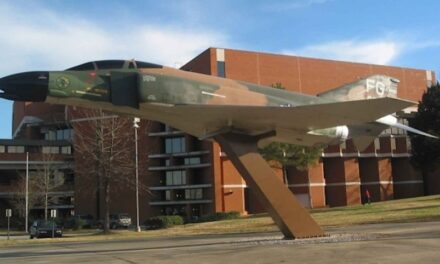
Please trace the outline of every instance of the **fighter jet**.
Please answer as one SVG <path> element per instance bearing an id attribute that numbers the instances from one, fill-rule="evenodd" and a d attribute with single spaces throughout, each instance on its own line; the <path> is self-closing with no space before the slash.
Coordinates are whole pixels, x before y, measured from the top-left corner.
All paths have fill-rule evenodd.
<path id="1" fill-rule="evenodd" d="M 15 74 L 0 79 L 0 97 L 17 101 L 43 102 L 102 109 L 124 115 L 128 115 L 162 122 L 202 139 L 215 139 L 243 177 L 250 188 L 257 196 L 286 238 L 298 238 L 324 235 L 323 231 L 300 204 L 293 194 L 276 177 L 273 171 L 257 151 L 257 145 L 277 141 L 309 146 L 337 144 L 351 137 L 360 150 L 366 148 L 377 135 L 390 126 L 396 127 L 425 136 L 431 135 L 398 123 L 392 114 L 416 103 L 396 98 L 399 81 L 391 77 L 375 75 L 315 96 L 301 94 L 250 83 L 183 71 L 155 64 L 137 61 L 108 60 L 90 62 L 61 71 L 40 71 Z"/>
<path id="2" fill-rule="evenodd" d="M 0 97 L 17 101 L 44 102 L 103 109 L 125 115 L 135 116 L 162 122 L 202 139 L 207 139 L 226 132 L 255 136 L 260 139 L 260 145 L 275 141 L 310 146 L 316 145 L 323 146 L 340 143 L 351 137 L 359 150 L 363 150 L 385 129 L 391 126 L 429 137 L 433 136 L 399 123 L 392 114 L 416 103 L 397 98 L 397 88 L 399 81 L 391 77 L 375 75 L 314 96 L 287 91 L 250 83 L 174 69 L 155 64 L 131 60 L 105 60 L 85 63 L 62 71 L 40 71 L 15 74 L 0 79 Z"/>

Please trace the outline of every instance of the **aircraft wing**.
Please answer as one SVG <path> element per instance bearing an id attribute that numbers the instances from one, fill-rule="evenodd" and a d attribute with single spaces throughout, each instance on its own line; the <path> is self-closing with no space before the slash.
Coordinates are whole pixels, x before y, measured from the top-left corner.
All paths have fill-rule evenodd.
<path id="1" fill-rule="evenodd" d="M 295 131 L 302 135 L 312 130 L 327 128 L 343 125 L 350 125 L 361 124 L 374 121 L 382 117 L 400 110 L 415 104 L 414 102 L 393 98 L 383 98 L 337 102 L 289 107 L 247 106 L 223 105 L 179 105 L 168 107 L 163 107 L 169 109 L 160 109 L 169 114 L 168 123 L 172 126 L 178 129 L 198 137 L 203 138 L 208 137 L 209 135 L 229 128 L 241 133 L 252 135 L 256 135 L 270 131 Z"/>

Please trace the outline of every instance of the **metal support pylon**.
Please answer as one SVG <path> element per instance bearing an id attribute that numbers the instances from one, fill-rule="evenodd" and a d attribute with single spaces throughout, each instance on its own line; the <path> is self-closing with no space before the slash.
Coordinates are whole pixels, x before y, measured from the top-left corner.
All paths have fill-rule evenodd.
<path id="1" fill-rule="evenodd" d="M 219 143 L 222 149 L 228 156 L 231 161 L 260 201 L 286 238 L 291 239 L 324 236 L 324 232 L 320 227 L 313 219 L 305 208 L 303 208 L 291 191 L 277 178 L 273 170 L 258 152 L 257 143 L 259 139 L 251 136 L 228 133 L 215 136 L 215 140 Z"/>

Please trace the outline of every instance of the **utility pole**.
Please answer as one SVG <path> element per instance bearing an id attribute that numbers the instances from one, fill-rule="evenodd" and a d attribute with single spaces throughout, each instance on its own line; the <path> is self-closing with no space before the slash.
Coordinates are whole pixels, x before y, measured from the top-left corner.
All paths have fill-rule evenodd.
<path id="1" fill-rule="evenodd" d="M 25 193 L 25 232 L 28 233 L 28 222 L 29 204 L 29 152 L 26 152 L 26 174 Z"/>
<path id="2" fill-rule="evenodd" d="M 135 117 L 133 121 L 133 125 L 135 130 L 135 176 L 136 180 L 135 184 L 136 186 L 136 231 L 140 233 L 141 230 L 139 222 L 139 196 L 138 173 L 138 133 L 137 129 L 141 126 L 139 125 L 140 119 L 136 117 Z"/>

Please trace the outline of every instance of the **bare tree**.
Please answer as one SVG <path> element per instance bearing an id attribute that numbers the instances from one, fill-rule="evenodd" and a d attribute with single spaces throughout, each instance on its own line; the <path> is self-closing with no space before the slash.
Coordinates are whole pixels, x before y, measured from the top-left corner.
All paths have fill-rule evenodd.
<path id="1" fill-rule="evenodd" d="M 56 197 L 50 195 L 50 193 L 60 186 L 64 184 L 64 176 L 55 163 L 55 159 L 53 154 L 42 154 L 41 165 L 37 165 L 34 170 L 30 171 L 28 181 L 29 181 L 28 198 L 28 210 L 40 205 L 44 207 L 45 219 L 47 221 L 48 210 L 48 206 L 57 203 Z M 24 218 L 26 214 L 26 195 L 25 191 L 26 181 L 26 177 L 24 172 L 18 172 L 18 176 L 12 191 L 13 195 L 12 199 L 10 200 L 11 204 L 15 209 L 20 217 Z"/>
<path id="2" fill-rule="evenodd" d="M 85 175 L 89 175 L 96 178 L 96 185 L 97 199 L 102 192 L 104 199 L 104 219 L 103 228 L 105 233 L 109 233 L 110 225 L 109 217 L 110 207 L 110 199 L 112 191 L 118 188 L 135 188 L 135 182 L 133 177 L 135 167 L 133 134 L 132 119 L 124 118 L 113 115 L 100 110 L 94 110 L 78 109 L 75 113 L 76 121 L 72 123 L 75 130 L 75 148 L 76 156 L 81 158 L 76 160 L 77 171 Z M 146 187 L 141 184 L 140 188 L 146 191 Z"/>
<path id="3" fill-rule="evenodd" d="M 40 199 L 39 194 L 38 182 L 39 180 L 34 172 L 29 172 L 28 184 L 29 182 L 28 189 L 28 207 L 26 207 L 26 177 L 25 172 L 17 172 L 17 177 L 15 181 L 12 190 L 11 188 L 12 196 L 10 200 L 9 199 L 10 204 L 16 213 L 19 218 L 24 220 L 26 218 L 26 214 L 39 203 Z M 27 208 L 28 212 L 25 212 Z"/>
<path id="4" fill-rule="evenodd" d="M 34 183 L 37 201 L 44 206 L 44 211 L 45 221 L 48 217 L 48 207 L 50 203 L 52 205 L 57 203 L 56 197 L 50 196 L 50 192 L 55 190 L 64 184 L 64 175 L 58 168 L 54 154 L 47 153 L 43 153 L 41 161 L 41 165 L 37 167 L 36 173 L 37 181 Z"/>

